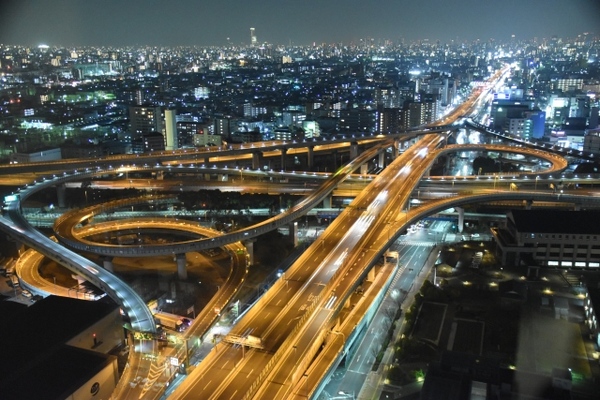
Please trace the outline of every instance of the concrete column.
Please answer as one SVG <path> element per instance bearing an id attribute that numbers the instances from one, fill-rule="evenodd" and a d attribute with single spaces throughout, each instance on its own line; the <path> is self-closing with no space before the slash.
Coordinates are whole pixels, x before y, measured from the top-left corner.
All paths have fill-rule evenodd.
<path id="1" fill-rule="evenodd" d="M 459 234 L 460 233 L 462 233 L 464 229 L 464 208 L 458 207 L 456 207 L 456 209 L 458 213 L 458 225 L 457 225 Z"/>
<path id="2" fill-rule="evenodd" d="M 312 170 L 314 163 L 314 146 L 309 146 L 307 150 L 307 168 L 309 171 Z"/>
<path id="3" fill-rule="evenodd" d="M 450 162 L 451 158 L 450 154 L 446 154 L 446 160 L 444 170 L 444 175 L 450 175 Z"/>
<path id="4" fill-rule="evenodd" d="M 296 222 L 292 222 L 288 224 L 289 232 L 289 239 L 295 248 L 296 247 L 298 246 L 298 223 Z"/>
<path id="5" fill-rule="evenodd" d="M 255 170 L 259 170 L 260 168 L 261 157 L 261 153 L 259 152 L 253 152 L 252 155 L 252 168 Z"/>
<path id="6" fill-rule="evenodd" d="M 393 159 L 396 159 L 399 155 L 399 150 L 400 144 L 399 140 L 396 139 L 394 142 L 392 149 L 392 155 Z"/>
<path id="7" fill-rule="evenodd" d="M 66 206 L 66 187 L 64 184 L 60 184 L 56 186 L 58 202 L 58 207 L 61 208 L 65 208 Z"/>
<path id="8" fill-rule="evenodd" d="M 372 282 L 375 280 L 375 267 L 372 267 L 368 272 L 366 280 Z"/>
<path id="9" fill-rule="evenodd" d="M 105 269 L 110 272 L 114 272 L 114 265 L 112 261 L 113 261 L 113 257 L 109 257 L 107 256 L 102 258 L 103 264 L 104 269 Z"/>
<path id="10" fill-rule="evenodd" d="M 228 181 L 228 174 L 220 174 L 218 175 L 218 179 L 220 182 L 224 182 Z"/>
<path id="11" fill-rule="evenodd" d="M 358 155 L 358 143 L 354 142 L 352 142 L 350 146 L 350 158 L 351 160 L 356 158 Z"/>
<path id="12" fill-rule="evenodd" d="M 383 168 L 385 167 L 385 151 L 386 150 L 382 151 L 378 154 L 378 167 Z"/>
<path id="13" fill-rule="evenodd" d="M 178 278 L 181 280 L 186 280 L 187 278 L 187 270 L 186 263 L 187 265 L 186 254 L 184 253 L 180 253 L 176 255 L 176 262 L 177 266 Z"/>
<path id="14" fill-rule="evenodd" d="M 281 170 L 285 170 L 286 168 L 286 157 L 287 149 L 281 149 Z"/>
<path id="15" fill-rule="evenodd" d="M 533 200 L 526 200 L 526 202 L 525 206 L 526 210 L 531 210 L 532 208 Z"/>
<path id="16" fill-rule="evenodd" d="M 176 299 L 177 297 L 177 286 L 176 282 L 172 281 L 171 281 L 169 286 L 170 286 L 171 297 L 172 299 Z"/>
<path id="17" fill-rule="evenodd" d="M 363 163 L 365 164 L 362 164 L 360 168 L 360 172 L 362 175 L 366 175 L 368 172 L 368 163 Z"/>
<path id="18" fill-rule="evenodd" d="M 254 255 L 253 244 L 255 240 L 253 239 L 248 239 L 243 242 L 243 243 L 246 248 L 246 249 L 248 256 L 248 266 L 250 266 L 254 265 Z"/>
<path id="19" fill-rule="evenodd" d="M 158 180 L 163 180 L 164 178 L 164 172 L 161 170 L 157 171 L 156 171 L 155 175 L 155 179 Z"/>
<path id="20" fill-rule="evenodd" d="M 344 304 L 344 308 L 350 309 L 352 304 L 351 303 L 351 296 L 349 296 L 345 302 Z"/>
<path id="21" fill-rule="evenodd" d="M 332 208 L 331 207 L 331 203 L 332 199 L 331 194 L 323 199 L 323 208 L 328 209 Z"/>

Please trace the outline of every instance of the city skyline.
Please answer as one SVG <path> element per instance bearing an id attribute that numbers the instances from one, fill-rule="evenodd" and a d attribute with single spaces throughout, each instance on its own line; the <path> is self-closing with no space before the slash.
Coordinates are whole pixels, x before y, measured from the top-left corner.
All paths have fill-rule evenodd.
<path id="1" fill-rule="evenodd" d="M 119 2 L 112 0 L 100 2 L 86 2 L 78 0 L 62 0 L 50 3 L 34 0 L 27 2 L 10 0 L 0 7 L 0 43 L 20 45 L 83 46 L 197 46 L 250 45 L 250 27 L 256 28 L 257 43 L 305 45 L 327 43 L 360 43 L 361 39 L 373 38 L 395 41 L 438 40 L 442 42 L 488 40 L 525 39 L 559 37 L 573 37 L 586 32 L 596 34 L 600 33 L 600 3 L 592 0 L 579 0 L 567 2 L 556 0 L 533 0 L 526 2 L 511 0 L 500 3 L 465 0 L 458 2 L 428 0 L 424 2 L 383 0 L 376 4 L 352 0 L 348 1 L 332 0 L 324 2 L 309 1 L 305 2 L 267 0 L 259 4 L 234 0 L 201 4 L 187 0 L 169 4 L 158 1 L 137 1 Z"/>

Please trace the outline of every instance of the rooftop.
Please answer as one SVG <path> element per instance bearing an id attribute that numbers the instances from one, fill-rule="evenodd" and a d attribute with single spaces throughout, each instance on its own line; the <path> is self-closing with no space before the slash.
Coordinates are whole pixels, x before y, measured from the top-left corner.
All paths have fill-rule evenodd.
<path id="1" fill-rule="evenodd" d="M 600 220 L 600 211 L 583 210 L 581 211 L 547 210 L 535 210 L 513 210 L 509 213 L 508 218 L 513 220 L 518 231 L 522 233 L 528 232 L 543 233 L 576 234 L 600 234 L 600 225 L 589 222 Z"/>
<path id="2" fill-rule="evenodd" d="M 7 301 L 0 302 L 0 314 L 3 318 L 0 334 L 0 341 L 3 345 L 0 360 L 0 388 L 24 371 L 29 371 L 37 362 L 48 362 L 48 360 L 38 361 L 45 358 L 52 359 L 57 351 L 68 341 L 100 319 L 114 311 L 117 305 L 106 298 L 101 301 L 94 302 L 56 296 L 50 296 L 28 307 L 20 306 L 13 302 Z"/>

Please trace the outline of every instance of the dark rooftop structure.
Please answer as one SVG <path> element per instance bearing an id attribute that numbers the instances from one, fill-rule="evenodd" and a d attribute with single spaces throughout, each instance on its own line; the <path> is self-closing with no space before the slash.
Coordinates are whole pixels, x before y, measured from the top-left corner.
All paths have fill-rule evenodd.
<path id="1" fill-rule="evenodd" d="M 63 398 L 72 393 L 72 389 L 77 387 L 89 379 L 109 362 L 109 356 L 64 344 L 99 320 L 114 311 L 117 305 L 108 299 L 93 302 L 56 296 L 50 296 L 27 307 L 8 301 L 0 301 L 0 313 L 3 319 L 0 335 L 1 350 L 0 365 L 0 399 L 46 399 Z"/>
<path id="2" fill-rule="evenodd" d="M 570 387 L 571 377 L 569 370 L 554 369 L 551 375 L 547 375 L 518 370 L 513 370 L 501 365 L 500 361 L 492 357 L 487 357 L 452 351 L 443 352 L 438 363 L 430 363 L 421 392 L 421 400 L 463 400 L 476 398 L 495 399 L 523 399 L 540 400 L 544 399 L 561 400 L 571 399 Z"/>
<path id="3" fill-rule="evenodd" d="M 532 210 L 512 210 L 507 217 L 514 222 L 516 229 L 520 232 L 551 233 L 580 234 L 600 234 L 600 225 L 592 222 L 600 221 L 600 211 L 583 210 L 579 211 L 551 210 L 536 209 Z"/>

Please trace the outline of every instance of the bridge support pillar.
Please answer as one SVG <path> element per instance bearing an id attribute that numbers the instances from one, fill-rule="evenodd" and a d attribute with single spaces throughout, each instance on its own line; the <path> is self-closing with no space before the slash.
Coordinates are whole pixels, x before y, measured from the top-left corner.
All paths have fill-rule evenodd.
<path id="1" fill-rule="evenodd" d="M 393 145 L 392 148 L 392 158 L 395 159 L 399 156 L 399 152 L 400 142 L 399 140 L 395 140 Z"/>
<path id="2" fill-rule="evenodd" d="M 248 266 L 250 266 L 254 265 L 254 250 L 253 245 L 255 241 L 254 239 L 248 239 L 243 242 L 244 246 L 246 247 L 246 251 L 248 255 Z"/>
<path id="3" fill-rule="evenodd" d="M 220 174 L 218 175 L 218 179 L 220 182 L 224 182 L 228 181 L 228 174 Z"/>
<path id="4" fill-rule="evenodd" d="M 331 203 L 332 199 L 331 195 L 327 196 L 323 199 L 323 204 L 322 208 L 329 209 L 331 208 Z"/>
<path id="5" fill-rule="evenodd" d="M 114 270 L 113 257 L 103 257 L 102 260 L 104 269 L 105 269 L 110 272 L 114 272 Z"/>
<path id="6" fill-rule="evenodd" d="M 307 150 L 307 168 L 310 172 L 313 168 L 314 164 L 314 146 L 309 146 Z"/>
<path id="7" fill-rule="evenodd" d="M 298 246 L 298 222 L 292 222 L 288 224 L 289 232 L 289 239 L 295 248 L 296 247 Z"/>
<path id="8" fill-rule="evenodd" d="M 381 168 L 385 168 L 385 151 L 386 150 L 382 151 L 378 154 L 378 167 Z"/>
<path id="9" fill-rule="evenodd" d="M 186 254 L 184 253 L 178 253 L 180 254 L 176 254 L 176 259 L 178 278 L 181 280 L 186 280 L 187 278 L 187 265 Z"/>
<path id="10" fill-rule="evenodd" d="M 281 160 L 281 170 L 286 170 L 286 159 L 287 149 L 281 149 L 281 156 L 280 154 Z"/>
<path id="11" fill-rule="evenodd" d="M 155 179 L 158 180 L 163 180 L 164 178 L 164 172 L 162 171 L 156 171 L 155 175 Z"/>
<path id="12" fill-rule="evenodd" d="M 371 268 L 368 273 L 367 276 L 367 280 L 371 282 L 373 282 L 375 279 L 375 268 Z"/>
<path id="13" fill-rule="evenodd" d="M 352 304 L 351 303 L 351 296 L 349 296 L 345 302 L 344 304 L 344 308 L 346 308 L 350 309 Z"/>
<path id="14" fill-rule="evenodd" d="M 526 200 L 525 205 L 526 210 L 531 210 L 532 208 L 533 200 Z"/>
<path id="15" fill-rule="evenodd" d="M 253 153 L 252 154 L 252 168 L 255 170 L 259 170 L 260 168 L 261 157 L 261 153 L 259 152 L 255 152 Z"/>
<path id="16" fill-rule="evenodd" d="M 66 206 L 66 187 L 64 184 L 60 184 L 56 186 L 58 203 L 58 207 L 61 208 L 65 208 Z"/>
<path id="17" fill-rule="evenodd" d="M 459 234 L 460 233 L 462 233 L 464 229 L 464 208 L 458 207 L 456 209 L 458 213 L 458 222 L 457 226 Z"/>
<path id="18" fill-rule="evenodd" d="M 355 159 L 358 155 L 358 143 L 354 142 L 352 142 L 350 146 L 350 160 Z"/>
<path id="19" fill-rule="evenodd" d="M 365 164 L 361 164 L 360 171 L 360 172 L 362 175 L 366 175 L 368 172 L 368 163 L 363 163 Z"/>

